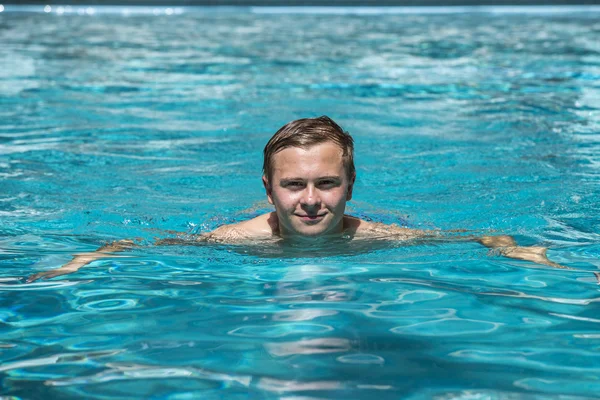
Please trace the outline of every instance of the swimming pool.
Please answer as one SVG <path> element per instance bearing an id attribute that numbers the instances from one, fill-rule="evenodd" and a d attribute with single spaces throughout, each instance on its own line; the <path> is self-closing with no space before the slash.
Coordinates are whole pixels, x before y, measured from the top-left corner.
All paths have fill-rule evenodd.
<path id="1" fill-rule="evenodd" d="M 140 13 L 116 9 L 10 12 L 0 12 L 0 359 L 1 395 L 22 398 L 123 398 L 390 399 L 579 399 L 596 397 L 600 389 L 599 289 L 591 272 L 599 270 L 600 172 L 600 17 L 599 11 L 546 13 L 466 12 L 352 12 L 292 12 L 288 9 L 156 10 Z M 115 239 L 141 237 L 149 244 L 167 230 L 201 232 L 269 210 L 260 181 L 261 149 L 276 129 L 292 119 L 327 114 L 352 133 L 356 142 L 357 184 L 349 212 L 388 223 L 399 222 L 422 228 L 465 229 L 478 234 L 513 234 L 522 245 L 548 245 L 550 258 L 574 269 L 558 270 L 491 255 L 477 243 L 436 243 L 338 251 L 334 255 L 302 248 L 292 254 L 228 246 L 150 246 L 98 261 L 75 274 L 27 285 L 19 278 L 61 266 L 75 253 L 86 252 Z"/>

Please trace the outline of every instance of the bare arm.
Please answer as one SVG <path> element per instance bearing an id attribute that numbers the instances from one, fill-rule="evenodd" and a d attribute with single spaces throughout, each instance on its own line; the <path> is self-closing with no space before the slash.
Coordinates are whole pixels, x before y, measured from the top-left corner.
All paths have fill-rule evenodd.
<path id="1" fill-rule="evenodd" d="M 72 273 L 98 259 L 109 257 L 115 252 L 119 252 L 136 246 L 133 240 L 121 240 L 103 246 L 92 252 L 76 254 L 71 261 L 59 268 L 54 270 L 42 272 L 29 276 L 25 282 L 30 283 L 40 279 L 50 279 L 55 277 Z"/>
<path id="2" fill-rule="evenodd" d="M 26 283 L 31 283 L 41 279 L 48 279 L 77 272 L 81 268 L 99 259 L 112 257 L 114 253 L 119 252 L 133 248 L 137 246 L 133 240 L 127 239 L 113 242 L 103 246 L 92 252 L 76 254 L 73 259 L 66 264 L 59 268 L 49 271 L 40 272 L 30 276 L 26 279 Z M 188 235 L 183 238 L 179 237 L 175 238 L 160 239 L 156 240 L 155 245 L 188 245 L 197 244 L 202 242 L 219 241 L 220 237 L 218 233 L 220 228 L 214 231 L 205 234 L 195 235 Z M 173 231 L 168 232 L 184 235 Z"/>
<path id="3" fill-rule="evenodd" d="M 440 232 L 436 231 L 425 231 L 403 228 L 392 225 L 387 227 L 389 232 L 399 239 L 404 240 L 415 238 L 430 239 L 455 240 L 462 240 L 475 241 L 491 249 L 495 250 L 501 255 L 510 258 L 534 262 L 538 264 L 550 266 L 556 268 L 571 269 L 567 267 L 549 260 L 546 254 L 547 248 L 539 246 L 518 246 L 513 237 L 506 235 L 474 237 L 476 236 L 447 236 Z M 460 232 L 467 232 L 464 230 L 452 230 L 447 232 L 451 233 Z"/>
<path id="4" fill-rule="evenodd" d="M 513 237 L 506 235 L 502 235 L 498 236 L 485 236 L 476 238 L 475 240 L 485 246 L 494 250 L 498 250 L 500 254 L 506 257 L 516 259 L 534 262 L 535 263 L 563 269 L 569 269 L 569 268 L 549 260 L 546 254 L 547 248 L 539 246 L 518 246 Z"/>
<path id="5" fill-rule="evenodd" d="M 518 246 L 513 237 L 506 235 L 501 235 L 497 236 L 484 236 L 470 239 L 474 240 L 491 249 L 498 251 L 500 255 L 510 258 L 534 262 L 535 263 L 561 269 L 574 269 L 549 260 L 546 254 L 547 248 L 539 246 Z M 599 285 L 600 283 L 600 273 L 594 271 L 593 273 Z"/>

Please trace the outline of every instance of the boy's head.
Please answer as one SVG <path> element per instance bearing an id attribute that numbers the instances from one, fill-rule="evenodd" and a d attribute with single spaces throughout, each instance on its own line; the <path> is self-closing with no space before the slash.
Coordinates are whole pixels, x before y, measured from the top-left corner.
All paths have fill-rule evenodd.
<path id="1" fill-rule="evenodd" d="M 353 159 L 353 140 L 350 135 L 329 118 L 324 116 L 319 118 L 295 120 L 285 125 L 271 138 L 264 150 L 264 170 L 263 181 L 269 202 L 274 205 L 279 223 L 279 230 L 281 235 L 317 236 L 341 233 L 344 229 L 344 215 L 346 202 L 352 198 L 352 191 L 355 178 L 355 171 Z"/>
<path id="2" fill-rule="evenodd" d="M 288 123 L 278 130 L 269 141 L 264 148 L 263 174 L 269 181 L 272 177 L 273 169 L 272 159 L 275 154 L 284 149 L 291 147 L 298 147 L 306 149 L 311 146 L 327 142 L 332 142 L 339 146 L 342 151 L 344 165 L 348 179 L 350 179 L 355 175 L 354 156 L 354 143 L 352 137 L 330 118 L 326 116 L 322 116 L 317 118 L 308 118 L 295 120 Z"/>

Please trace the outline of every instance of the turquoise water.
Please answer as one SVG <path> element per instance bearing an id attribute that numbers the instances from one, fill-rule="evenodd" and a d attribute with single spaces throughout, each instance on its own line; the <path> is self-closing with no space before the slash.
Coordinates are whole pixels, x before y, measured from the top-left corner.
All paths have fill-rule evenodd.
<path id="1" fill-rule="evenodd" d="M 600 175 L 600 13 L 357 13 L 261 13 L 247 9 L 124 16 L 120 13 L 8 13 L 8 5 L 0 20 L 0 395 L 26 399 L 226 398 L 281 399 L 594 399 L 600 391 L 600 293 L 592 272 L 599 268 Z M 355 136 L 358 179 L 349 212 L 377 221 L 404 223 L 417 228 L 466 229 L 475 234 L 512 234 L 522 245 L 547 245 L 550 258 L 573 269 L 560 270 L 500 257 L 472 242 L 456 242 L 347 246 L 334 249 L 296 248 L 289 252 L 270 246 L 150 246 L 155 237 L 169 237 L 167 230 L 198 233 L 269 210 L 260 182 L 262 146 L 281 125 L 293 119 L 324 114 L 332 117 Z M 140 237 L 147 246 L 98 261 L 74 274 L 26 285 L 22 277 L 61 266 L 75 253 L 91 251 L 111 240 Z"/>

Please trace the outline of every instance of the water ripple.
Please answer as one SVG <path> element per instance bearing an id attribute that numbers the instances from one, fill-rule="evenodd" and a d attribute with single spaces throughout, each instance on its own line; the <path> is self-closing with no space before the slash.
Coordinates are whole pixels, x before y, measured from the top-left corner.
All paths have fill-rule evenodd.
<path id="1" fill-rule="evenodd" d="M 158 7 L 129 15 L 79 7 L 36 6 L 39 12 L 7 12 L 0 13 L 0 271 L 0 322 L 4 396 L 31 398 L 192 397 L 449 399 L 453 398 L 546 399 L 595 397 L 598 387 L 598 287 L 593 274 L 600 266 L 598 191 L 600 174 L 599 129 L 600 26 L 597 12 L 543 14 L 538 8 L 525 15 L 485 8 L 466 13 L 453 9 L 308 9 L 261 9 L 193 10 Z M 327 113 L 354 135 L 358 174 L 351 213 L 376 221 L 426 229 L 466 229 L 465 235 L 511 234 L 520 244 L 547 246 L 550 259 L 573 269 L 561 270 L 501 257 L 475 243 L 447 238 L 422 243 L 358 242 L 297 247 L 258 243 L 253 246 L 153 245 L 155 237 L 171 237 L 163 231 L 202 232 L 270 210 L 260 181 L 261 149 L 275 130 L 288 120 Z M 92 251 L 106 242 L 142 236 L 144 245 L 98 261 L 70 275 L 25 285 L 22 277 L 62 266 L 75 253 Z"/>
<path id="2" fill-rule="evenodd" d="M 151 379 L 174 378 L 191 378 L 224 382 L 234 382 L 246 388 L 250 383 L 252 377 L 246 376 L 235 376 L 191 367 L 185 368 L 177 368 L 173 367 L 116 363 L 107 364 L 108 369 L 94 375 L 74 378 L 47 380 L 46 384 L 52 386 L 64 386 L 94 384 L 115 381 L 142 380 Z"/>
<path id="3" fill-rule="evenodd" d="M 331 353 L 345 352 L 351 349 L 351 343 L 349 340 L 341 338 L 320 338 L 318 339 L 311 339 L 287 342 L 276 342 L 266 343 L 265 346 L 270 354 L 277 357 L 283 357 L 293 355 L 305 355 Z"/>
<path id="4" fill-rule="evenodd" d="M 410 334 L 424 336 L 454 336 L 465 335 L 488 334 L 495 331 L 504 324 L 495 322 L 473 320 L 458 318 L 444 318 L 439 320 L 422 322 L 413 324 L 393 327 L 390 331 L 399 334 Z"/>
<path id="5" fill-rule="evenodd" d="M 298 335 L 315 334 L 323 333 L 334 330 L 334 328 L 330 326 L 317 324 L 308 324 L 291 324 L 268 326 L 257 325 L 240 327 L 228 332 L 228 334 L 233 336 L 250 337 L 273 338 Z"/>
<path id="6" fill-rule="evenodd" d="M 73 353 L 62 353 L 40 358 L 33 358 L 21 361 L 5 363 L 0 366 L 0 371 L 9 371 L 26 368 L 57 364 L 62 364 L 83 363 L 103 357 L 107 357 L 119 354 L 123 350 L 110 350 L 108 351 L 97 351 Z"/>
<path id="7" fill-rule="evenodd" d="M 60 289 L 78 285 L 84 285 L 93 282 L 92 280 L 86 280 L 72 281 L 68 280 L 56 281 L 39 281 L 31 283 L 27 283 L 23 282 L 23 278 L 12 278 L 9 281 L 16 282 L 21 282 L 19 283 L 5 284 L 0 281 L 0 291 L 35 291 L 55 289 Z M 5 278 L 4 282 L 8 281 L 7 280 Z"/>

